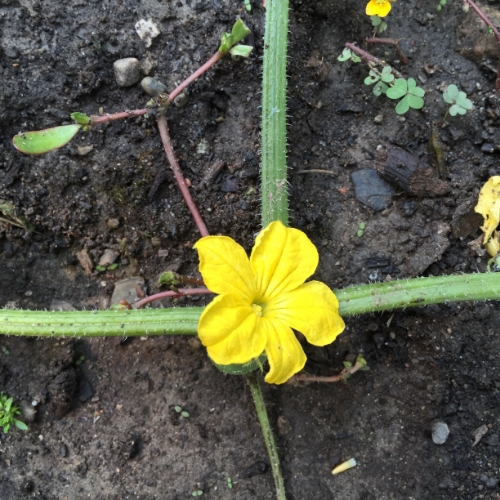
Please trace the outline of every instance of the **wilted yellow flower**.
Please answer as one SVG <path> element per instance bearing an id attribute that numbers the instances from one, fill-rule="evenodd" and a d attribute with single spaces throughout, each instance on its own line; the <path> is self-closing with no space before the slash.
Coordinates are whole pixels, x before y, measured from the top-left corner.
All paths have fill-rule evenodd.
<path id="1" fill-rule="evenodd" d="M 370 0 L 366 7 L 366 15 L 373 16 L 386 17 L 389 13 L 392 7 L 390 2 L 396 0 Z"/>
<path id="2" fill-rule="evenodd" d="M 492 176 L 485 184 L 481 190 L 479 196 L 478 203 L 475 208 L 476 212 L 484 216 L 484 224 L 481 228 L 485 234 L 484 235 L 483 242 L 488 252 L 492 257 L 496 257 L 498 250 L 498 235 L 495 231 L 500 222 L 500 176 Z M 493 237 L 497 241 L 489 241 Z M 495 248 L 497 253 L 493 254 Z"/>
<path id="3" fill-rule="evenodd" d="M 314 272 L 318 264 L 319 258 L 316 248 L 306 235 L 299 230 L 285 227 L 281 222 L 273 222 L 259 233 L 249 260 L 244 249 L 231 238 L 223 236 L 208 236 L 199 240 L 195 245 L 200 257 L 200 271 L 208 289 L 219 295 L 206 307 L 201 316 L 198 327 L 198 334 L 211 359 L 219 365 L 244 364 L 259 356 L 265 351 L 271 368 L 265 379 L 267 383 L 282 384 L 303 368 L 306 361 L 306 356 L 292 329 L 302 332 L 311 344 L 321 346 L 331 343 L 343 330 L 345 325 L 338 312 L 339 304 L 334 294 L 325 284 L 315 281 L 304 283 Z"/>

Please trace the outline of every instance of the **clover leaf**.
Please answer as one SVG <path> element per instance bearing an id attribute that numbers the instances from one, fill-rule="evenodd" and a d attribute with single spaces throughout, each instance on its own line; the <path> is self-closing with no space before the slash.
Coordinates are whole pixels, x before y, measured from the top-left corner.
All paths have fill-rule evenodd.
<path id="1" fill-rule="evenodd" d="M 390 66 L 386 66 L 382 68 L 381 76 L 381 80 L 386 83 L 390 83 L 394 81 L 394 76 L 392 73 L 392 69 Z"/>
<path id="2" fill-rule="evenodd" d="M 458 90 L 457 86 L 451 83 L 446 89 L 443 94 L 443 98 L 445 102 L 452 105 L 448 111 L 451 116 L 455 116 L 458 114 L 465 115 L 467 111 L 473 108 L 473 103 L 467 97 L 466 93 Z"/>
<path id="3" fill-rule="evenodd" d="M 344 49 L 341 55 L 337 58 L 339 60 L 338 61 L 342 62 L 346 61 L 350 59 L 354 62 L 357 63 L 361 62 L 361 58 L 353 52 L 348 48 L 344 48 Z"/>
<path id="4" fill-rule="evenodd" d="M 398 104 L 395 109 L 397 114 L 405 114 L 410 108 L 417 109 L 421 109 L 424 104 L 423 98 L 425 91 L 416 85 L 416 81 L 412 78 L 409 78 L 407 82 L 404 78 L 399 78 L 394 81 L 394 85 L 387 90 L 386 95 L 392 99 L 398 99 L 404 97 Z"/>

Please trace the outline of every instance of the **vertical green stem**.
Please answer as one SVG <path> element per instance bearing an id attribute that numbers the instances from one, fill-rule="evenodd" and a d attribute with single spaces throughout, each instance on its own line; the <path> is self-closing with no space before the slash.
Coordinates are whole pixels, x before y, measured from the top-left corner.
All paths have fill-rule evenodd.
<path id="1" fill-rule="evenodd" d="M 254 401 L 259 421 L 263 434 L 269 458 L 270 458 L 271 466 L 276 488 L 277 496 L 277 500 L 286 500 L 286 496 L 284 482 L 281 470 L 279 458 L 272 430 L 269 421 L 260 385 L 255 375 L 251 374 L 245 376 L 248 384 Z"/>
<path id="2" fill-rule="evenodd" d="M 286 73 L 289 0 L 268 0 L 267 5 L 264 43 L 262 117 L 262 155 L 261 178 L 262 213 L 262 223 L 264 227 L 273 221 L 278 220 L 288 225 L 288 199 L 286 153 Z"/>

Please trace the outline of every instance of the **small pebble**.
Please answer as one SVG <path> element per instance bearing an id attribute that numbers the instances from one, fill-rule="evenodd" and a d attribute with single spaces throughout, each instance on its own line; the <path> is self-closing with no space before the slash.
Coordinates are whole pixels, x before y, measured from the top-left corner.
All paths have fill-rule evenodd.
<path id="1" fill-rule="evenodd" d="M 142 19 L 135 24 L 135 29 L 140 39 L 144 41 L 146 47 L 150 47 L 152 43 L 152 39 L 156 37 L 160 34 L 160 30 L 156 25 L 151 19 L 146 20 Z"/>
<path id="2" fill-rule="evenodd" d="M 161 238 L 157 237 L 152 237 L 151 240 L 151 244 L 155 247 L 159 247 L 161 244 Z"/>
<path id="3" fill-rule="evenodd" d="M 378 114 L 374 119 L 374 123 L 378 124 L 382 124 L 383 122 L 384 117 L 383 114 Z"/>
<path id="4" fill-rule="evenodd" d="M 120 223 L 121 222 L 117 219 L 115 218 L 111 218 L 107 220 L 107 225 L 109 229 L 116 229 L 119 227 Z"/>
<path id="5" fill-rule="evenodd" d="M 277 423 L 278 433 L 283 436 L 291 432 L 292 431 L 292 427 L 289 421 L 285 416 L 281 415 L 277 418 Z"/>
<path id="6" fill-rule="evenodd" d="M 444 444 L 449 436 L 450 432 L 448 425 L 444 422 L 439 421 L 434 423 L 432 427 L 432 439 L 435 444 Z"/>
<path id="7" fill-rule="evenodd" d="M 104 253 L 101 257 L 99 262 L 99 266 L 101 266 L 105 267 L 110 265 L 114 263 L 118 258 L 120 254 L 118 251 L 110 249 L 106 249 Z"/>
<path id="8" fill-rule="evenodd" d="M 62 457 L 67 457 L 68 453 L 68 449 L 66 445 L 64 444 L 60 446 L 59 451 L 59 455 Z"/>
<path id="9" fill-rule="evenodd" d="M 140 69 L 140 65 L 139 61 L 135 58 L 124 58 L 114 62 L 113 66 L 115 74 L 116 81 L 119 86 L 124 87 L 128 87 L 135 84 L 140 80 L 141 74 Z"/>
<path id="10" fill-rule="evenodd" d="M 149 77 L 144 77 L 141 82 L 141 87 L 143 91 L 147 94 L 152 97 L 156 97 L 161 94 L 167 92 L 167 88 L 164 84 L 157 80 L 153 78 Z"/>
<path id="11" fill-rule="evenodd" d="M 184 92 L 183 92 L 176 96 L 174 100 L 174 104 L 177 108 L 181 108 L 185 106 L 188 103 L 189 99 L 188 94 Z"/>

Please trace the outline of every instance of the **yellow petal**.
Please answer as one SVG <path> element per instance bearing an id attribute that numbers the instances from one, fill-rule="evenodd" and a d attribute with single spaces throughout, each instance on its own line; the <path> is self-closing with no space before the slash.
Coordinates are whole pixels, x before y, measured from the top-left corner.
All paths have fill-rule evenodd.
<path id="1" fill-rule="evenodd" d="M 380 17 L 386 17 L 389 13 L 392 7 L 389 1 L 386 1 L 381 3 L 380 0 L 370 0 L 366 7 L 366 15 L 371 16 L 376 15 Z"/>
<path id="2" fill-rule="evenodd" d="M 242 364 L 246 363 L 262 354 L 266 345 L 267 338 L 260 326 L 262 319 L 255 313 L 250 304 L 237 295 L 219 295 L 205 309 L 200 318 L 198 326 L 198 334 L 201 341 L 207 348 L 210 358 L 216 363 L 224 365 L 233 364 Z"/>
<path id="3" fill-rule="evenodd" d="M 285 227 L 281 222 L 277 221 L 271 223 L 259 233 L 250 258 L 250 262 L 253 273 L 256 277 L 257 297 L 265 302 L 284 292 L 292 290 L 304 283 L 305 280 L 313 274 L 318 264 L 319 258 L 318 253 L 314 245 L 302 231 Z"/>
<path id="4" fill-rule="evenodd" d="M 481 190 L 479 196 L 478 203 L 475 208 L 476 212 L 484 216 L 484 224 L 481 228 L 485 234 L 483 240 L 485 244 L 487 243 L 500 221 L 500 176 L 492 176 L 485 184 Z"/>
<path id="5" fill-rule="evenodd" d="M 300 344 L 291 329 L 285 324 L 278 320 L 269 320 L 262 317 L 262 324 L 263 330 L 267 338 L 267 343 L 265 349 L 271 369 L 265 378 L 266 383 L 281 384 L 285 382 L 292 376 L 303 368 L 306 362 L 306 356 Z"/>
<path id="6" fill-rule="evenodd" d="M 335 295 L 324 283 L 313 281 L 304 284 L 294 290 L 282 294 L 265 307 L 265 317 L 278 319 L 292 328 L 304 334 L 310 344 L 322 346 L 332 343 L 345 327 L 344 322 L 338 312 L 339 304 Z"/>
<path id="7" fill-rule="evenodd" d="M 486 250 L 491 257 L 494 258 L 500 253 L 500 235 L 498 231 L 494 231 L 492 236 L 488 242 L 485 245 Z"/>
<path id="8" fill-rule="evenodd" d="M 224 236 L 208 236 L 199 240 L 193 247 L 199 251 L 200 264 L 199 270 L 208 289 L 217 294 L 235 294 L 242 297 L 250 304 L 255 295 L 255 280 L 253 276 L 248 258 L 244 249 L 231 238 Z"/>

